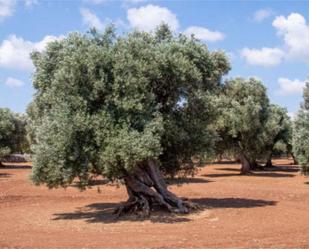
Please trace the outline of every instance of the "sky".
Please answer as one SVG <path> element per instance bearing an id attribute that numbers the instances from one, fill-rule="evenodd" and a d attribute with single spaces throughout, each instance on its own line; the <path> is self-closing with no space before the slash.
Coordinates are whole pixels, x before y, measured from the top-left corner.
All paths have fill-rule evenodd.
<path id="1" fill-rule="evenodd" d="M 107 24 L 114 23 L 120 35 L 134 29 L 151 32 L 157 25 L 163 22 L 167 23 L 175 33 L 182 33 L 189 36 L 192 34 L 206 44 L 210 50 L 224 50 L 228 55 L 232 68 L 227 77 L 256 77 L 264 83 L 268 90 L 268 94 L 272 102 L 287 108 L 290 115 L 295 115 L 302 100 L 302 91 L 308 78 L 309 56 L 309 14 L 309 2 L 303 1 L 252 1 L 248 0 L 230 1 L 184 1 L 171 1 L 129 0 L 110 1 L 106 0 L 53 0 L 0 0 L 0 107 L 7 107 L 16 112 L 24 113 L 34 94 L 31 81 L 34 70 L 29 54 L 33 51 L 42 51 L 48 42 L 62 38 L 72 31 L 85 32 L 93 26 L 102 31 Z"/>

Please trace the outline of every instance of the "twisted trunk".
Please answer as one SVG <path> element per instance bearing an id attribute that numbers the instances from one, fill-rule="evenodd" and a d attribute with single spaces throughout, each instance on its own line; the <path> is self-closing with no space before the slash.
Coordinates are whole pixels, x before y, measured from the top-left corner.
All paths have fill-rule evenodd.
<path id="1" fill-rule="evenodd" d="M 287 144 L 287 149 L 289 154 L 292 156 L 294 165 L 298 165 L 299 164 L 293 152 L 292 145 L 291 144 Z"/>
<path id="2" fill-rule="evenodd" d="M 256 160 L 251 160 L 253 161 L 249 161 L 250 166 L 250 170 L 260 170 L 261 168 L 257 162 Z"/>
<path id="3" fill-rule="evenodd" d="M 133 173 L 126 173 L 124 180 L 127 191 L 129 197 L 126 203 L 125 203 L 117 209 L 115 211 L 118 217 L 125 213 L 136 213 L 142 216 L 149 216 L 151 211 L 156 207 L 162 207 L 170 212 L 181 213 L 188 213 L 192 210 L 198 208 L 198 206 L 186 200 L 180 198 L 168 190 L 167 186 L 165 182 L 162 174 L 159 169 L 154 160 L 149 159 L 137 166 Z"/>
<path id="4" fill-rule="evenodd" d="M 251 170 L 250 162 L 249 161 L 246 156 L 242 153 L 239 156 L 239 158 L 241 162 L 241 174 L 246 175 L 246 174 L 250 174 Z"/>
<path id="5" fill-rule="evenodd" d="M 272 161 L 271 158 L 268 158 L 266 163 L 264 167 L 269 168 L 273 167 Z"/>
<path id="6" fill-rule="evenodd" d="M 292 152 L 291 154 L 293 159 L 293 163 L 294 165 L 298 165 L 299 164 L 296 158 Z"/>
<path id="7" fill-rule="evenodd" d="M 272 160 L 271 161 L 272 156 L 272 152 L 271 151 L 267 158 L 266 165 L 265 163 L 264 167 L 269 168 L 273 167 Z"/>

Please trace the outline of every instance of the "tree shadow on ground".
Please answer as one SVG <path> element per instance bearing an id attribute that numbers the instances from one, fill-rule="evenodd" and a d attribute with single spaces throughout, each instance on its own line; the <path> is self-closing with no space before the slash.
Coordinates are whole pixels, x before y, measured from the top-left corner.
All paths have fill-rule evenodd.
<path id="1" fill-rule="evenodd" d="M 238 172 L 239 174 L 240 170 L 241 169 L 235 168 L 216 168 L 216 170 L 223 171 L 227 171 Z"/>
<path id="2" fill-rule="evenodd" d="M 32 167 L 33 166 L 25 165 L 17 165 L 11 164 L 9 165 L 4 165 L 0 166 L 0 169 L 31 169 Z"/>
<path id="3" fill-rule="evenodd" d="M 299 167 L 295 166 L 279 165 L 274 165 L 273 167 L 265 168 L 260 168 L 256 170 L 254 170 L 247 176 L 260 177 L 275 177 L 273 178 L 280 177 L 293 177 L 296 175 L 291 173 L 295 173 L 299 171 Z M 224 167 L 226 168 L 216 168 L 216 170 L 221 171 L 236 172 L 234 173 L 221 173 L 217 174 L 215 173 L 209 174 L 204 174 L 201 176 L 214 178 L 218 177 L 240 176 L 240 168 L 228 168 Z"/>
<path id="4" fill-rule="evenodd" d="M 58 213 L 54 214 L 53 220 L 84 220 L 89 223 L 115 223 L 123 221 L 138 222 L 144 221 L 148 220 L 154 223 L 171 223 L 187 222 L 191 221 L 190 215 L 183 215 L 171 214 L 163 210 L 154 210 L 149 217 L 139 217 L 135 215 L 124 215 L 118 219 L 114 213 L 115 208 L 119 207 L 120 203 L 95 203 L 79 208 L 74 212 L 64 213 Z M 195 213 L 197 213 L 202 211 L 206 209 L 221 208 L 251 208 L 276 205 L 275 201 L 260 200 L 241 198 L 225 198 L 221 199 L 217 198 L 202 198 L 198 199 L 192 199 L 191 201 L 199 205 L 201 209 Z"/>
<path id="5" fill-rule="evenodd" d="M 296 176 L 294 174 L 282 173 L 268 172 L 262 171 L 258 171 L 254 172 L 254 171 L 249 174 L 243 176 L 257 177 L 271 177 L 275 178 L 288 177 L 292 177 Z M 204 174 L 201 176 L 213 178 L 220 177 L 227 177 L 238 176 L 242 176 L 240 173 L 223 173 L 221 174 Z M 240 172 L 240 170 L 238 171 Z"/>
<path id="6" fill-rule="evenodd" d="M 274 166 L 269 168 L 265 168 L 265 171 L 282 172 L 291 172 L 289 173 L 298 172 L 299 170 L 299 166 L 295 165 L 289 165 L 291 166 L 283 165 L 274 165 Z"/>
<path id="7" fill-rule="evenodd" d="M 0 179 L 3 178 L 7 178 L 11 177 L 11 174 L 5 173 L 0 173 Z"/>
<path id="8" fill-rule="evenodd" d="M 309 185 L 309 182 L 305 182 L 304 184 Z"/>
<path id="9" fill-rule="evenodd" d="M 154 223 L 170 223 L 187 222 L 191 220 L 184 215 L 171 214 L 165 211 L 161 210 L 157 210 L 153 211 L 149 217 L 140 217 L 134 214 L 130 215 L 124 215 L 119 218 L 114 214 L 114 210 L 122 204 L 119 203 L 94 203 L 77 209 L 77 211 L 69 213 L 61 213 L 55 214 L 53 220 L 84 220 L 89 223 L 115 223 L 123 221 L 141 222 L 142 221 L 148 220 Z"/>
<path id="10" fill-rule="evenodd" d="M 208 163 L 208 164 L 212 165 L 216 165 L 216 164 L 220 165 L 229 164 L 238 164 L 240 163 L 234 160 L 227 160 L 225 161 L 219 161 Z"/>
<path id="11" fill-rule="evenodd" d="M 295 166 L 291 165 L 287 166 L 288 165 L 275 165 L 272 167 L 266 167 L 264 168 L 262 167 L 258 169 L 253 171 L 260 172 L 291 172 L 289 173 L 297 172 L 299 171 L 299 167 L 294 165 Z M 240 172 L 240 168 L 228 168 L 224 167 L 226 168 L 216 168 L 216 170 L 223 171 L 229 171 L 236 172 Z"/>
<path id="12" fill-rule="evenodd" d="M 166 183 L 169 185 L 179 185 L 195 183 L 209 183 L 213 181 L 204 178 L 198 177 L 191 177 L 185 178 L 187 177 L 182 177 L 180 178 L 175 178 L 171 179 L 171 178 L 166 179 Z"/>
<path id="13" fill-rule="evenodd" d="M 212 208 L 251 208 L 268 206 L 272 206 L 276 205 L 277 201 L 272 201 L 255 199 L 237 198 L 220 198 L 222 199 L 216 198 L 201 198 L 199 199 L 192 199 L 192 202 L 194 202 L 207 209 Z"/>

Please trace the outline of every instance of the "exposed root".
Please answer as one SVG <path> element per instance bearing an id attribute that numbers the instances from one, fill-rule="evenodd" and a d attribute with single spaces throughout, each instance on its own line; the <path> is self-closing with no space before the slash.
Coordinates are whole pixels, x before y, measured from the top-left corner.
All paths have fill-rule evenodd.
<path id="1" fill-rule="evenodd" d="M 115 210 L 116 216 L 119 217 L 125 214 L 136 214 L 141 217 L 148 217 L 152 211 L 157 208 L 163 208 L 171 213 L 186 214 L 193 210 L 199 210 L 199 205 L 192 203 L 186 199 L 181 199 L 167 189 L 167 186 L 162 175 L 157 166 L 155 161 L 149 160 L 140 164 L 133 173 L 127 173 L 124 179 L 129 197 L 128 201 Z"/>
<path id="2" fill-rule="evenodd" d="M 149 203 L 146 198 L 142 197 L 140 199 L 136 198 L 133 200 L 129 200 L 125 203 L 116 209 L 115 209 L 114 213 L 115 213 L 117 218 L 118 218 L 124 214 L 136 214 L 141 217 L 148 217 L 150 214 L 150 208 Z"/>
<path id="3" fill-rule="evenodd" d="M 157 203 L 152 203 L 144 197 L 139 198 L 141 199 L 129 200 L 121 205 L 117 208 L 115 209 L 114 214 L 116 215 L 116 219 L 124 215 L 129 214 L 133 214 L 139 216 L 137 217 L 145 218 L 150 216 L 151 212 L 157 209 L 163 207 Z M 171 207 L 170 209 L 166 209 L 168 212 L 178 214 L 187 214 L 191 212 L 192 211 L 196 211 L 200 210 L 200 206 L 198 204 L 190 202 L 191 201 L 182 201 L 182 209 Z"/>

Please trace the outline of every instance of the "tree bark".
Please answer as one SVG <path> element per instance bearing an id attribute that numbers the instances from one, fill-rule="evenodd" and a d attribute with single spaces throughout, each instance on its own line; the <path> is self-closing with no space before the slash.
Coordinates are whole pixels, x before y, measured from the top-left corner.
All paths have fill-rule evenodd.
<path id="1" fill-rule="evenodd" d="M 293 153 L 291 153 L 293 159 L 293 163 L 294 165 L 298 165 L 299 164 Z"/>
<path id="2" fill-rule="evenodd" d="M 264 167 L 269 168 L 273 167 L 272 160 L 272 153 L 271 151 L 267 158 L 266 165 L 265 163 Z"/>
<path id="3" fill-rule="evenodd" d="M 251 170 L 250 162 L 249 161 L 246 156 L 242 153 L 239 156 L 239 158 L 241 162 L 241 174 L 246 175 L 246 174 L 250 174 Z"/>
<path id="4" fill-rule="evenodd" d="M 271 158 L 272 157 L 268 158 L 266 164 L 265 163 L 264 167 L 269 168 L 273 167 L 273 166 Z"/>
<path id="5" fill-rule="evenodd" d="M 299 164 L 295 156 L 294 157 L 293 149 L 291 148 L 293 148 L 291 144 L 287 144 L 288 153 L 292 156 L 294 165 L 298 165 Z"/>
<path id="6" fill-rule="evenodd" d="M 144 217 L 149 216 L 152 210 L 157 207 L 162 207 L 170 212 L 179 213 L 188 213 L 192 210 L 198 209 L 198 205 L 192 203 L 186 200 L 180 198 L 168 190 L 162 174 L 159 169 L 154 160 L 151 159 L 139 164 L 134 171 L 131 173 L 126 172 L 124 179 L 125 184 L 129 198 L 126 203 L 125 203 L 115 210 L 118 217 L 126 213 L 134 213 Z"/>
<path id="7" fill-rule="evenodd" d="M 249 161 L 250 166 L 250 170 L 259 170 L 261 168 L 257 162 L 256 160 L 251 160 L 253 161 Z"/>

